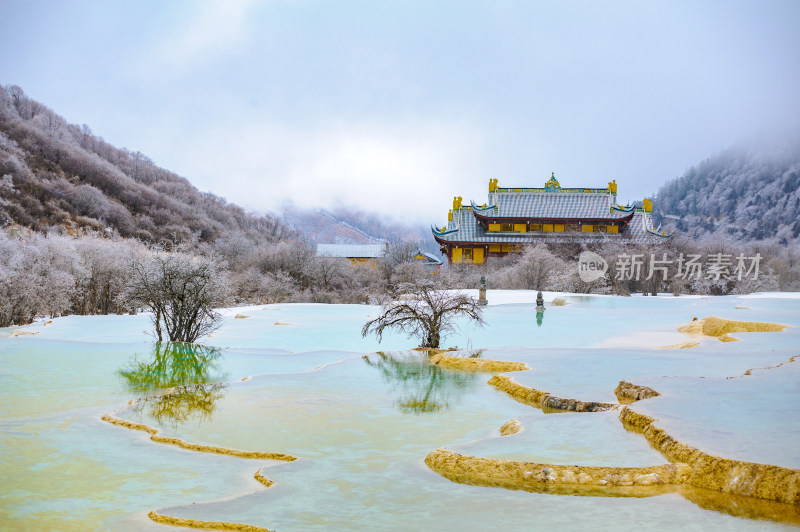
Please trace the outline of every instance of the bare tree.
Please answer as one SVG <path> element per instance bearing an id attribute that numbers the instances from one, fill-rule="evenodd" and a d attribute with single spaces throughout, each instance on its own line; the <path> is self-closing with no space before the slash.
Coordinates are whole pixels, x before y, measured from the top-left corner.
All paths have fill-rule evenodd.
<path id="1" fill-rule="evenodd" d="M 482 317 L 482 308 L 476 299 L 460 292 L 441 290 L 432 281 L 401 285 L 398 290 L 403 294 L 402 299 L 384 304 L 378 317 L 366 323 L 361 330 L 364 338 L 371 332 L 375 334 L 380 342 L 384 331 L 395 329 L 411 337 L 419 337 L 422 341 L 421 347 L 432 348 L 439 348 L 441 339 L 456 328 L 455 319 L 464 316 L 482 326 L 485 322 Z"/>
<path id="2" fill-rule="evenodd" d="M 227 291 L 226 286 L 219 274 L 217 265 L 209 259 L 195 258 L 178 254 L 158 254 L 146 262 L 134 261 L 131 266 L 129 283 L 125 294 L 131 304 L 143 306 L 152 312 L 151 319 L 154 326 L 154 336 L 161 342 L 166 334 L 169 341 L 191 343 L 217 329 L 221 323 L 221 316 L 212 309 L 223 302 Z"/>
<path id="3" fill-rule="evenodd" d="M 348 280 L 348 272 L 346 270 L 346 264 L 341 258 L 329 257 L 314 257 L 308 266 L 310 276 L 315 285 L 324 290 L 334 290 L 339 289 L 346 285 Z"/>
<path id="4" fill-rule="evenodd" d="M 395 268 L 399 265 L 413 261 L 419 250 L 418 244 L 410 242 L 396 242 L 386 247 L 388 248 L 384 258 L 389 268 L 393 270 Z"/>

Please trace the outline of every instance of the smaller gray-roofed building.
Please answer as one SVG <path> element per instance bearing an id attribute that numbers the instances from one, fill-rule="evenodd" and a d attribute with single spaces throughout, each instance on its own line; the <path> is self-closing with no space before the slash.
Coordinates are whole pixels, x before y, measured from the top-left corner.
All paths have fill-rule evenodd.
<path id="1" fill-rule="evenodd" d="M 388 243 L 382 244 L 317 244 L 316 254 L 320 257 L 327 257 L 348 259 L 355 263 L 360 262 L 374 261 L 378 259 L 382 259 L 385 255 L 388 247 Z"/>
<path id="2" fill-rule="evenodd" d="M 419 249 L 418 249 L 414 257 L 415 263 L 423 265 L 426 271 L 433 274 L 439 273 L 443 261 L 432 253 Z"/>

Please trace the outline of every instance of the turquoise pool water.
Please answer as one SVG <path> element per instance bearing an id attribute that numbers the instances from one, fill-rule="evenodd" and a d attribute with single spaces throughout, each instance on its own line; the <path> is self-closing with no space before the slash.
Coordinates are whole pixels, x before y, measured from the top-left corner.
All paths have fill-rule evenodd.
<path id="1" fill-rule="evenodd" d="M 430 365 L 420 353 L 405 351 L 414 341 L 389 335 L 381 345 L 360 337 L 359 329 L 377 307 L 346 305 L 274 305 L 248 310 L 248 319 L 231 319 L 206 343 L 217 347 L 177 367 L 156 350 L 145 332 L 149 324 L 144 316 L 63 318 L 22 328 L 39 334 L 0 339 L 0 445 L 3 454 L 0 517 L 6 530 L 169 530 L 147 519 L 148 511 L 197 520 L 240 522 L 278 530 L 608 530 L 757 530 L 791 528 L 790 524 L 739 517 L 704 508 L 677 493 L 643 498 L 561 496 L 456 484 L 429 470 L 423 462 L 428 452 L 442 446 L 464 454 L 559 464 L 626 466 L 660 465 L 666 460 L 641 437 L 623 430 L 614 413 L 551 415 L 517 402 L 487 384 L 488 374 L 449 371 Z M 539 326 L 531 304 L 490 305 L 483 330 L 466 327 L 445 343 L 474 349 L 469 354 L 496 359 L 527 360 L 533 371 L 513 375 L 516 381 L 585 400 L 609 400 L 618 375 L 645 378 L 718 378 L 786 360 L 799 347 L 800 300 L 723 298 L 575 298 L 572 305 L 548 308 Z M 617 338 L 671 334 L 677 325 L 708 315 L 788 323 L 796 328 L 759 337 L 742 335 L 739 344 L 705 343 L 695 351 L 618 347 Z M 100 417 L 110 412 L 189 442 L 237 449 L 289 453 L 299 458 L 294 462 L 245 459 L 191 451 L 150 441 L 147 434 L 104 423 Z M 796 416 L 770 438 L 795 446 Z M 500 438 L 497 428 L 513 417 L 525 427 L 521 434 Z M 267 489 L 252 478 L 258 469 L 277 484 Z M 180 394 L 163 395 L 163 389 L 186 383 Z M 790 398 L 799 391 L 785 384 L 779 392 Z"/>

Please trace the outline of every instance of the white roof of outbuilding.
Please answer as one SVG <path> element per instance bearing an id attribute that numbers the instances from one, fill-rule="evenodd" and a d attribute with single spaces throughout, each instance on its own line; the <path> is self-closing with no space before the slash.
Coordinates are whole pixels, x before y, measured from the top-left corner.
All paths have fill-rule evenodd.
<path id="1" fill-rule="evenodd" d="M 381 258 L 385 256 L 386 244 L 368 244 L 364 245 L 352 244 L 317 244 L 317 256 L 337 257 L 346 258 Z"/>

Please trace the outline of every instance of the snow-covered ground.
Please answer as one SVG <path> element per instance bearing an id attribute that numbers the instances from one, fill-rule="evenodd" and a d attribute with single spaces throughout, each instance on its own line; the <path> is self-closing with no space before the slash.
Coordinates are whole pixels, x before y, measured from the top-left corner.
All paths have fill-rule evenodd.
<path id="1" fill-rule="evenodd" d="M 800 292 L 760 292 L 756 293 L 737 296 L 740 299 L 758 299 L 762 298 L 783 299 L 800 299 Z"/>

